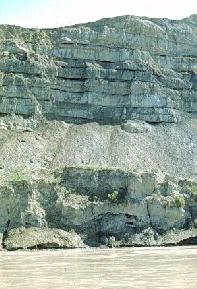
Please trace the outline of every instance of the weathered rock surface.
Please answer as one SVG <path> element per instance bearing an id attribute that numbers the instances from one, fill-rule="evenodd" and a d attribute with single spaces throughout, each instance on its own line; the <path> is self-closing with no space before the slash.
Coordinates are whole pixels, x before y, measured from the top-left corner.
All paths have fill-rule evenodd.
<path id="1" fill-rule="evenodd" d="M 0 179 L 10 175 L 10 179 L 19 172 L 21 174 L 40 175 L 42 170 L 52 170 L 61 169 L 66 166 L 117 167 L 124 169 L 158 171 L 175 177 L 188 178 L 197 178 L 197 119 L 189 119 L 181 123 L 150 125 L 151 131 L 140 133 L 130 133 L 126 131 L 118 125 L 100 125 L 96 123 L 91 123 L 80 125 L 68 124 L 58 121 L 52 121 L 41 124 L 36 128 L 36 120 L 32 119 L 27 120 L 25 119 L 23 123 L 21 118 L 11 117 L 4 122 L 10 127 L 6 130 L 0 128 Z"/>
<path id="2" fill-rule="evenodd" d="M 55 29 L 27 29 L 5 25 L 0 26 L 1 41 L 0 46 L 0 114 L 7 114 L 13 113 L 27 117 L 34 115 L 44 115 L 47 119 L 66 120 L 78 122 L 87 121 L 98 121 L 103 123 L 121 122 L 126 119 L 139 119 L 151 122 L 179 122 L 185 113 L 195 113 L 197 109 L 197 16 L 193 15 L 180 21 L 164 19 L 151 19 L 144 17 L 124 16 L 101 20 L 96 22 Z"/>
<path id="3" fill-rule="evenodd" d="M 149 246 L 179 243 L 187 239 L 193 239 L 197 237 L 197 183 L 191 181 L 183 180 L 178 182 L 152 172 L 145 172 L 141 173 L 116 169 L 67 167 L 61 172 L 57 171 L 55 174 L 33 182 L 18 175 L 15 179 L 7 180 L 0 189 L 1 208 L 0 223 L 0 231 L 4 234 L 3 245 L 6 249 L 28 248 L 75 247 L 81 244 L 78 236 L 50 228 L 56 228 L 68 231 L 72 230 L 82 237 L 86 245 L 95 246 L 120 246 L 143 245 Z M 14 229 L 24 227 L 30 229 Z"/>
<path id="4" fill-rule="evenodd" d="M 140 133 L 147 132 L 151 131 L 151 125 L 150 125 L 143 121 L 130 121 L 132 120 L 128 121 L 122 124 L 121 128 L 127 132 L 132 133 Z"/>
<path id="5" fill-rule="evenodd" d="M 64 248 L 68 249 L 75 248 L 83 248 L 85 247 L 80 237 L 74 232 L 70 233 L 62 230 L 57 229 L 39 228 L 28 228 L 20 227 L 22 228 L 13 229 L 11 230 L 5 240 L 4 245 L 5 249 L 9 250 L 26 249 L 35 249 Z"/>
<path id="6" fill-rule="evenodd" d="M 150 19 L 145 17 L 123 16 L 75 26 L 55 29 L 28 29 L 4 25 L 0 25 L 0 214 L 0 242 L 3 248 L 10 250 L 22 248 L 65 248 L 89 246 L 149 246 L 179 244 L 196 244 L 197 234 L 197 54 L 197 15 L 177 21 L 165 19 Z"/>

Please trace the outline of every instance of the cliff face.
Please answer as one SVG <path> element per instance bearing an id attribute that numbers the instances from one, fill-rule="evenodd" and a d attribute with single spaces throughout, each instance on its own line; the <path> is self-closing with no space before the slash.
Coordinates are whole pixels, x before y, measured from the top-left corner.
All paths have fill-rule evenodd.
<path id="1" fill-rule="evenodd" d="M 10 250 L 20 248 L 68 248 L 89 246 L 101 246 L 160 245 L 171 244 L 197 243 L 197 118 L 197 15 L 179 21 L 164 19 L 150 19 L 145 17 L 125 16 L 69 27 L 53 29 L 25 29 L 19 27 L 0 25 L 0 145 L 0 236 L 4 248 Z"/>
<path id="2" fill-rule="evenodd" d="M 139 119 L 151 122 L 176 122 L 181 120 L 182 114 L 196 112 L 197 86 L 196 66 L 197 52 L 197 19 L 194 15 L 188 18 L 178 21 L 174 21 L 166 19 L 152 19 L 129 16 L 125 16 L 102 20 L 92 23 L 63 28 L 41 30 L 26 29 L 10 26 L 0 26 L 1 44 L 0 52 L 1 56 L 0 65 L 0 93 L 1 97 L 0 108 L 0 114 L 16 113 L 20 115 L 29 116 L 40 113 L 49 119 L 66 120 L 77 122 L 94 120 L 105 123 L 120 122 L 126 119 Z"/>
<path id="3" fill-rule="evenodd" d="M 30 176 L 17 173 L 11 174 L 0 188 L 1 209 L 0 222 L 0 229 L 3 233 L 3 247 L 9 250 L 24 248 L 67 248 L 88 246 L 128 246 L 141 245 L 145 246 L 166 245 L 188 243 L 197 243 L 197 183 L 186 180 L 175 182 L 172 178 L 162 177 L 152 172 L 137 172 L 112 168 L 99 168 L 69 167 L 61 171 L 46 175 L 46 173 L 35 180 Z"/>

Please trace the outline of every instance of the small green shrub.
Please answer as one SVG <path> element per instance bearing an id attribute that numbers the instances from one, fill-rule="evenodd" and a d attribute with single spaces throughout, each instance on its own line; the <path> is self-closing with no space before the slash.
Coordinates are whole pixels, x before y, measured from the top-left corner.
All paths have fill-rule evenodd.
<path id="1" fill-rule="evenodd" d="M 197 194 L 197 183 L 191 182 L 191 181 L 187 183 L 188 186 L 191 191 L 195 194 Z"/>
<path id="2" fill-rule="evenodd" d="M 185 199 L 182 195 L 176 195 L 174 198 L 175 203 L 177 207 L 182 208 L 184 208 L 186 204 Z"/>
<path id="3" fill-rule="evenodd" d="M 119 196 L 119 192 L 118 191 L 114 191 L 108 194 L 108 200 L 112 202 L 112 203 L 116 203 L 118 200 Z"/>
<path id="4" fill-rule="evenodd" d="M 10 175 L 9 180 L 12 182 L 18 182 L 26 180 L 26 177 L 22 172 L 16 171 L 14 172 Z"/>
<path id="5" fill-rule="evenodd" d="M 197 183 L 191 181 L 187 181 L 187 188 L 188 188 L 191 193 L 192 191 L 192 193 L 194 197 L 195 201 L 197 201 Z"/>

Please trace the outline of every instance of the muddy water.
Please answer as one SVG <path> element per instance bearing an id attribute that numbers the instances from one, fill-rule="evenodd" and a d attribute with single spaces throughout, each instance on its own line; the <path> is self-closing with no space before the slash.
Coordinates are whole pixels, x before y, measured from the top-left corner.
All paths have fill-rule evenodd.
<path id="1" fill-rule="evenodd" d="M 172 289 L 197 289 L 197 246 L 191 247 L 150 248 L 132 248 L 101 250 L 102 249 L 90 250 L 70 250 L 19 252 L 0 252 L 0 289 L 75 289 L 112 289 L 110 288 L 125 289 L 131 288 L 140 289 L 161 289 L 165 288 Z"/>

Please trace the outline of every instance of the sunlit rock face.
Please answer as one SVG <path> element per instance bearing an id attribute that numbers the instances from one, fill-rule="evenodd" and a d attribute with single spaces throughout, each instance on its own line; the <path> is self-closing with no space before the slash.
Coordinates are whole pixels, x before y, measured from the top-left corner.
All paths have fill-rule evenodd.
<path id="1" fill-rule="evenodd" d="M 127 246 L 147 246 L 197 243 L 197 53 L 197 15 L 182 20 L 152 19 L 144 17 L 124 16 L 101 20 L 96 22 L 54 29 L 28 29 L 12 26 L 0 25 L 0 204 L 0 248 L 9 250 L 33 248 L 70 248 L 92 246 L 110 247 Z"/>
<path id="2" fill-rule="evenodd" d="M 152 19 L 144 17 L 124 16 L 101 20 L 97 22 L 53 29 L 27 29 L 11 26 L 0 26 L 0 33 L 1 37 L 0 50 L 1 57 L 0 62 L 0 114 L 7 114 L 14 113 L 28 117 L 35 114 L 44 115 L 47 119 L 66 120 L 77 122 L 96 120 L 103 123 L 120 122 L 126 119 L 138 119 L 150 122 L 177 122 L 181 120 L 184 113 L 194 113 L 197 109 L 197 44 L 197 25 L 196 14 L 182 20 Z"/>

